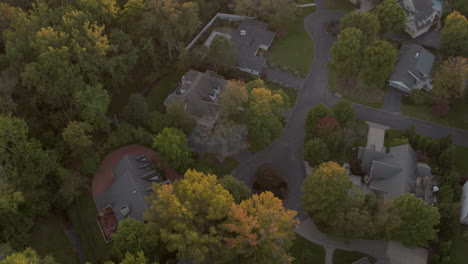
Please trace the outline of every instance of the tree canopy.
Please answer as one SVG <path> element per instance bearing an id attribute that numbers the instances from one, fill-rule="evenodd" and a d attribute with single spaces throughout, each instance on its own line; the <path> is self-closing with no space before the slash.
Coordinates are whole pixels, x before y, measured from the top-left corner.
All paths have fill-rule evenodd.
<path id="1" fill-rule="evenodd" d="M 368 43 L 372 42 L 376 37 L 380 30 L 380 25 L 377 17 L 373 13 L 352 11 L 345 16 L 340 21 L 341 28 L 357 28 L 361 30 Z"/>
<path id="2" fill-rule="evenodd" d="M 437 97 L 442 98 L 447 100 L 451 100 L 461 98 L 464 94 L 465 84 L 464 82 L 467 75 L 468 77 L 468 59 L 460 57 L 450 57 L 444 61 L 437 74 L 434 80 L 433 85 L 434 89 L 434 93 Z"/>
<path id="3" fill-rule="evenodd" d="M 406 21 L 406 13 L 404 9 L 394 0 L 383 0 L 374 10 L 373 12 L 377 17 L 380 24 L 380 29 L 381 33 L 393 32 L 397 32 L 403 29 L 405 25 Z"/>
<path id="4" fill-rule="evenodd" d="M 446 17 L 445 24 L 440 33 L 441 44 L 439 50 L 446 56 L 455 56 L 468 57 L 468 22 L 467 18 L 458 12 L 454 11 Z"/>
<path id="5" fill-rule="evenodd" d="M 164 128 L 161 133 L 157 134 L 153 139 L 153 146 L 163 159 L 169 163 L 171 167 L 172 167 L 180 172 L 184 172 L 189 166 L 192 162 L 192 153 L 190 149 L 187 144 L 188 140 L 185 134 L 181 130 L 174 128 Z"/>
<path id="6" fill-rule="evenodd" d="M 283 25 L 291 20 L 294 15 L 295 10 L 294 1 L 290 0 L 277 0 L 273 1 L 267 0 L 235 0 L 235 12 L 240 15 L 253 16 L 258 17 L 266 21 L 274 27 L 278 27 Z"/>
<path id="7" fill-rule="evenodd" d="M 364 42 L 364 37 L 363 32 L 359 29 L 351 27 L 351 28 L 344 28 L 338 36 L 338 40 L 333 45 L 331 49 L 332 61 L 331 59 L 330 65 L 333 69 L 342 75 L 348 77 L 354 77 L 360 72 L 362 64 L 362 53 Z"/>
<path id="8" fill-rule="evenodd" d="M 391 73 L 394 71 L 395 65 L 398 59 L 398 53 L 397 49 L 393 45 L 388 42 L 384 41 L 375 41 L 369 46 L 364 49 L 363 71 L 363 76 L 366 83 L 374 85 L 378 87 L 383 87 Z"/>

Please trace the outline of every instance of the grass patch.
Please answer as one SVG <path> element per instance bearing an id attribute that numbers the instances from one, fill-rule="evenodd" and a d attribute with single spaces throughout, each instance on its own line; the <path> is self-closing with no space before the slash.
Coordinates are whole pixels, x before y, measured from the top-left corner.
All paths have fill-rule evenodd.
<path id="1" fill-rule="evenodd" d="M 402 103 L 401 110 L 402 114 L 412 117 L 428 121 L 440 124 L 447 126 L 460 128 L 463 129 L 468 130 L 468 115 L 465 113 L 468 113 L 468 101 L 465 99 L 457 100 L 451 105 L 451 109 L 448 115 L 442 118 L 434 116 L 431 112 L 431 106 L 426 104 L 420 105 L 416 105 L 410 102 L 409 98 L 404 98 Z"/>
<path id="2" fill-rule="evenodd" d="M 381 89 L 372 87 L 365 85 L 362 79 L 358 78 L 355 80 L 350 80 L 348 81 L 339 76 L 335 71 L 331 70 L 329 71 L 328 82 L 331 90 L 337 92 L 350 101 L 372 107 L 376 108 L 380 108 L 382 106 L 385 92 Z"/>
<path id="3" fill-rule="evenodd" d="M 180 72 L 175 71 L 165 76 L 158 82 L 156 84 L 146 98 L 150 111 L 156 110 L 162 112 L 165 110 L 164 101 L 170 93 L 171 94 L 177 87 L 178 83 L 180 79 L 184 74 Z"/>
<path id="4" fill-rule="evenodd" d="M 468 176 L 468 147 L 466 147 L 456 146 L 455 151 L 455 155 L 454 166 L 457 172 L 462 176 Z"/>
<path id="5" fill-rule="evenodd" d="M 293 246 L 290 249 L 290 253 L 294 258 L 293 263 L 306 263 L 321 264 L 325 263 L 325 251 L 324 247 L 309 241 L 302 237 L 296 234 L 296 238 L 293 242 Z"/>
<path id="6" fill-rule="evenodd" d="M 84 191 L 76 200 L 68 210 L 67 213 L 74 227 L 78 234 L 84 250 L 89 261 L 93 263 L 104 263 L 105 261 L 110 259 L 111 244 L 106 244 L 104 240 L 96 219 L 97 211 L 91 193 L 88 191 Z"/>
<path id="7" fill-rule="evenodd" d="M 337 249 L 336 249 L 333 254 L 333 264 L 347 264 L 351 263 L 368 256 L 365 254 L 360 252 L 352 251 L 348 251 Z"/>
<path id="8" fill-rule="evenodd" d="M 326 0 L 328 1 L 324 1 L 325 7 L 328 9 L 332 10 L 336 10 L 345 12 L 349 12 L 354 10 L 358 7 L 353 4 L 348 0 Z"/>
<path id="9" fill-rule="evenodd" d="M 454 233 L 454 237 L 452 239 L 452 246 L 450 262 L 452 264 L 466 264 L 466 260 L 468 248 L 468 240 L 464 239 L 463 240 L 462 234 L 463 236 L 463 232 L 468 232 L 468 227 L 460 225 L 460 231 Z"/>
<path id="10" fill-rule="evenodd" d="M 232 157 L 226 157 L 221 163 L 218 159 L 217 156 L 213 153 L 208 152 L 203 154 L 199 156 L 195 162 L 194 167 L 197 171 L 216 175 L 219 179 L 225 175 L 230 175 L 233 170 L 237 167 L 238 163 L 236 159 Z"/>
<path id="11" fill-rule="evenodd" d="M 277 37 L 267 55 L 271 66 L 275 67 L 276 66 L 300 76 L 306 76 L 310 68 L 313 61 L 314 51 L 314 45 L 312 40 L 304 28 L 304 19 L 309 15 L 315 11 L 315 7 L 307 7 L 305 8 L 298 8 L 294 19 L 286 28 L 287 34 L 283 37 Z"/>
<path id="12" fill-rule="evenodd" d="M 33 248 L 42 256 L 50 255 L 59 263 L 79 264 L 79 260 L 77 254 L 73 251 L 72 246 L 59 220 L 52 214 L 51 214 L 43 218 L 38 219 L 32 229 L 30 245 Z"/>

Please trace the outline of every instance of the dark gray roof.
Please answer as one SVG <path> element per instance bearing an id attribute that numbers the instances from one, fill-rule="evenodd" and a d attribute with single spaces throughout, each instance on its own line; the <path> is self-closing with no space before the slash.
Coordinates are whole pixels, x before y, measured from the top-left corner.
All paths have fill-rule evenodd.
<path id="1" fill-rule="evenodd" d="M 367 257 L 365 257 L 361 259 L 350 264 L 372 264 Z"/>
<path id="2" fill-rule="evenodd" d="M 419 30 L 426 27 L 430 25 L 433 21 L 428 19 L 435 11 L 433 7 L 433 5 L 432 0 L 406 0 L 412 2 L 415 9 L 416 10 L 412 10 L 405 7 L 404 2 L 405 1 L 401 1 L 400 3 L 407 13 L 409 20 L 415 21 L 414 22 L 417 30 Z"/>
<path id="3" fill-rule="evenodd" d="M 266 30 L 269 25 L 263 22 L 251 19 L 244 19 L 237 29 L 233 32 L 231 40 L 236 48 L 237 54 L 237 67 L 245 68 L 260 72 L 266 61 L 266 59 L 261 57 L 255 56 L 260 44 L 269 47 L 275 37 L 276 33 Z M 246 35 L 241 35 L 241 31 L 245 31 Z"/>
<path id="4" fill-rule="evenodd" d="M 426 164 L 422 163 L 418 163 L 417 155 L 409 144 L 392 147 L 388 153 L 376 151 L 360 147 L 358 154 L 358 158 L 362 160 L 361 166 L 367 173 L 369 187 L 377 193 L 385 192 L 384 196 L 386 200 L 393 200 L 405 193 L 414 193 L 419 197 L 426 201 L 427 189 L 425 187 L 430 185 L 423 185 L 424 177 L 431 176 L 430 167 Z M 421 184 L 417 184 L 418 180 Z"/>
<path id="5" fill-rule="evenodd" d="M 112 169 L 114 180 L 112 186 L 96 196 L 95 202 L 99 210 L 103 210 L 108 206 L 112 206 L 115 216 L 119 222 L 127 217 L 131 217 L 143 221 L 143 212 L 148 208 L 149 204 L 145 201 L 144 197 L 150 194 L 152 185 L 153 182 L 160 183 L 164 182 L 160 174 L 151 168 L 148 160 L 145 156 L 127 155 Z M 128 215 L 121 214 L 121 209 L 125 207 L 129 209 Z"/>
<path id="6" fill-rule="evenodd" d="M 394 72 L 390 75 L 389 81 L 397 81 L 401 82 L 411 89 L 413 88 L 417 81 L 416 78 L 422 80 L 430 74 L 433 64 L 435 57 L 430 52 L 425 49 L 420 45 L 414 44 L 403 44 L 399 52 L 399 57 Z"/>
<path id="7" fill-rule="evenodd" d="M 227 83 L 222 77 L 217 75 L 204 73 L 192 70 L 189 70 L 184 76 L 181 81 L 181 85 L 177 90 L 178 93 L 174 93 L 168 96 L 164 103 L 167 106 L 172 103 L 177 102 L 181 102 L 187 106 L 186 111 L 197 118 L 209 120 L 214 120 L 219 110 L 219 106 L 216 99 L 214 102 L 210 95 L 216 98 Z"/>

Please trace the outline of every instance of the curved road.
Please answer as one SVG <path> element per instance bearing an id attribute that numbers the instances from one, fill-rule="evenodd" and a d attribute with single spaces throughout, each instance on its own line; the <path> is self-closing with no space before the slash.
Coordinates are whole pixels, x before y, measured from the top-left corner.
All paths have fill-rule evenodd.
<path id="1" fill-rule="evenodd" d="M 298 218 L 303 222 L 296 232 L 316 243 L 323 245 L 327 251 L 327 263 L 331 263 L 331 254 L 335 248 L 360 251 L 378 258 L 385 258 L 386 241 L 375 241 L 365 240 L 345 241 L 331 237 L 319 231 L 303 209 L 300 200 L 302 194 L 300 188 L 306 175 L 302 154 L 302 147 L 305 135 L 305 121 L 308 110 L 317 104 L 324 103 L 331 106 L 340 100 L 328 88 L 328 69 L 327 64 L 331 58 L 330 49 L 336 38 L 325 31 L 326 24 L 333 20 L 338 20 L 345 14 L 341 12 L 328 10 L 323 7 L 322 0 L 316 0 L 317 8 L 316 12 L 308 17 L 304 22 L 305 27 L 314 42 L 315 50 L 314 60 L 308 75 L 304 80 L 300 88 L 295 105 L 291 111 L 287 124 L 280 137 L 266 148 L 239 165 L 231 174 L 250 186 L 253 182 L 257 167 L 264 163 L 272 163 L 287 179 L 289 183 L 289 195 L 284 204 L 286 208 L 296 210 L 298 214 Z M 355 108 L 357 118 L 363 120 L 379 123 L 400 130 L 415 125 L 418 132 L 426 136 L 438 138 L 450 133 L 454 134 L 454 143 L 461 145 L 468 146 L 468 131 L 446 127 L 415 119 L 357 104 L 353 104 Z"/>

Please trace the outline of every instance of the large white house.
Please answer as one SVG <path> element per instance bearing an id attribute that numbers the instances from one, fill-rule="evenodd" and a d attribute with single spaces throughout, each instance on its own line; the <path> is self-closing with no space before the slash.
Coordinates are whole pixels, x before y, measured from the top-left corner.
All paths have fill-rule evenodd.
<path id="1" fill-rule="evenodd" d="M 468 182 L 466 182 L 463 187 L 463 192 L 461 200 L 461 214 L 460 221 L 463 225 L 464 224 L 468 225 Z"/>
<path id="2" fill-rule="evenodd" d="M 401 0 L 400 4 L 405 10 L 407 14 L 406 24 L 404 30 L 414 38 L 415 38 L 427 32 L 433 24 L 437 21 L 436 17 L 440 16 L 440 2 L 429 0 Z"/>

